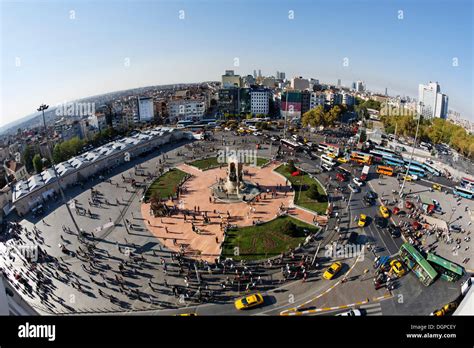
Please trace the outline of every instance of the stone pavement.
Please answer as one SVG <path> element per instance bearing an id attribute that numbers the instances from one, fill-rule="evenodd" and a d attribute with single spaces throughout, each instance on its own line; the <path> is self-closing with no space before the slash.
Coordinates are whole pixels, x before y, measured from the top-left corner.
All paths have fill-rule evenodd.
<path id="1" fill-rule="evenodd" d="M 213 200 L 210 187 L 216 183 L 218 179 L 226 177 L 226 168 L 218 168 L 201 171 L 189 165 L 181 164 L 177 168 L 193 175 L 184 184 L 185 191 L 180 197 L 178 202 L 172 202 L 179 206 L 180 212 L 170 217 L 156 218 L 150 214 L 150 203 L 144 203 L 141 208 L 143 219 L 148 222 L 147 227 L 159 240 L 164 246 L 176 252 L 180 251 L 181 245 L 185 245 L 185 253 L 196 258 L 212 262 L 220 255 L 220 251 L 224 236 L 224 231 L 221 224 L 227 222 L 238 227 L 251 226 L 254 221 L 267 222 L 277 217 L 281 206 L 288 208 L 292 203 L 294 194 L 286 184 L 286 180 L 272 171 L 280 164 L 275 163 L 262 168 L 251 166 L 245 166 L 244 170 L 248 172 L 244 179 L 260 186 L 261 198 L 258 202 L 238 202 L 226 203 Z M 294 207 L 290 211 L 290 215 L 311 224 L 316 214 Z M 203 218 L 204 211 L 210 219 L 210 223 L 204 223 Z M 271 194 L 273 190 L 277 190 L 276 197 L 272 198 Z M 192 231 L 192 225 L 199 229 L 199 233 Z M 194 212 L 198 212 L 196 220 L 191 217 Z M 187 221 L 183 220 L 185 211 L 187 215 Z"/>

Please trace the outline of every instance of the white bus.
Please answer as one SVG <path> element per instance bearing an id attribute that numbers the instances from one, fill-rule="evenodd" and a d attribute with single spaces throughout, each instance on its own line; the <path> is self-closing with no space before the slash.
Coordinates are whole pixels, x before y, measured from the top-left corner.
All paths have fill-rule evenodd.
<path id="1" fill-rule="evenodd" d="M 295 151 L 298 151 L 300 149 L 300 145 L 299 144 L 288 139 L 281 139 L 280 141 L 282 145 Z"/>
<path id="2" fill-rule="evenodd" d="M 333 167 L 336 163 L 333 158 L 330 157 L 326 155 L 322 155 L 320 156 L 322 164 L 325 164 L 329 166 Z"/>

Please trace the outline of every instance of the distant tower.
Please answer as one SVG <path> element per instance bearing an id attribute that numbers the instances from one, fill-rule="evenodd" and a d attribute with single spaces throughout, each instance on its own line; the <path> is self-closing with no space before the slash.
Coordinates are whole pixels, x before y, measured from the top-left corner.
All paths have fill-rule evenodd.
<path id="1" fill-rule="evenodd" d="M 262 77 L 261 71 L 259 68 L 258 72 L 258 76 L 261 77 Z"/>
<path id="2" fill-rule="evenodd" d="M 388 90 L 389 89 L 385 88 L 385 96 L 388 96 Z"/>
<path id="3" fill-rule="evenodd" d="M 341 79 L 338 79 L 337 82 L 337 87 L 341 87 Z"/>
<path id="4" fill-rule="evenodd" d="M 257 73 L 255 69 L 253 72 L 253 76 L 256 80 L 257 76 Z"/>

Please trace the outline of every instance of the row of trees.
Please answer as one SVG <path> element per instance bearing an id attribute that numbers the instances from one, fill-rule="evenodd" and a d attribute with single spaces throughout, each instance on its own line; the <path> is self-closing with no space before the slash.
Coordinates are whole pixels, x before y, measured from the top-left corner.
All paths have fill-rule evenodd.
<path id="1" fill-rule="evenodd" d="M 474 135 L 468 134 L 464 128 L 449 121 L 438 118 L 432 120 L 428 120 L 421 118 L 418 136 L 421 141 L 427 141 L 435 144 L 444 143 L 449 145 L 462 154 L 474 159 Z M 384 125 L 386 133 L 388 133 L 400 135 L 407 137 L 414 137 L 416 132 L 417 119 L 409 114 L 404 116 L 382 116 L 381 119 Z"/>
<path id="2" fill-rule="evenodd" d="M 312 127 L 327 126 L 332 126 L 339 120 L 341 116 L 346 110 L 343 105 L 338 105 L 334 106 L 327 111 L 325 110 L 324 106 L 320 105 L 319 106 L 304 113 L 301 120 L 303 126 L 307 127 L 308 125 Z"/>

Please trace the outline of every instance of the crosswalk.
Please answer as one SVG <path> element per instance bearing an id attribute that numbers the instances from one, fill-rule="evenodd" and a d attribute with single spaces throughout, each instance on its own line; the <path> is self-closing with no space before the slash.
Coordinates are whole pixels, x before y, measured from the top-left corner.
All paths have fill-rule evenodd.
<path id="1" fill-rule="evenodd" d="M 360 306 L 360 310 L 361 308 L 365 313 L 368 316 L 379 316 L 383 315 L 381 306 L 380 302 L 378 303 L 370 303 Z"/>

